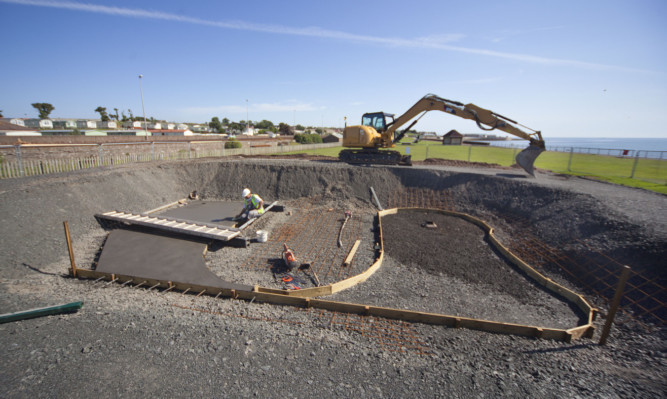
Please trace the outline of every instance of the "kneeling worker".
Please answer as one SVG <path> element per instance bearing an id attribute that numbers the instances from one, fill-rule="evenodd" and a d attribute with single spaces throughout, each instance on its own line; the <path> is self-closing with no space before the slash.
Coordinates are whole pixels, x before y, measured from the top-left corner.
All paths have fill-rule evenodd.
<path id="1" fill-rule="evenodd" d="M 260 196 L 256 194 L 251 193 L 250 189 L 246 188 L 242 190 L 242 195 L 244 199 L 244 207 L 240 214 L 236 216 L 236 219 L 254 219 L 258 217 L 264 213 L 264 202 Z"/>

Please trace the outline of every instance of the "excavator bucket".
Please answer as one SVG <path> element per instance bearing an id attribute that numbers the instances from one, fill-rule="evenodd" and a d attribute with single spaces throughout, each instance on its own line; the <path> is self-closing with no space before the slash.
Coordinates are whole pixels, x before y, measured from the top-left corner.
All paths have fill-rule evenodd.
<path id="1" fill-rule="evenodd" d="M 523 168 L 527 173 L 534 177 L 534 163 L 536 159 L 545 149 L 536 145 L 532 144 L 530 146 L 523 150 L 516 156 L 516 160 L 517 164 Z"/>

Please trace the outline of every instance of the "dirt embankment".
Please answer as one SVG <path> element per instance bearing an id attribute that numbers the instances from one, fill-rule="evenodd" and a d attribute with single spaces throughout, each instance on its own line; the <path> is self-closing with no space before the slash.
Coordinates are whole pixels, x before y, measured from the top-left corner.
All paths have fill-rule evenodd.
<path id="1" fill-rule="evenodd" d="M 454 209 L 485 218 L 504 240 L 520 235 L 527 229 L 542 241 L 556 246 L 583 238 L 603 253 L 624 253 L 638 260 L 637 268 L 654 269 L 666 257 L 665 196 L 573 178 L 541 175 L 534 181 L 503 177 L 506 172 L 480 169 L 353 167 L 337 163 L 290 160 L 202 160 L 122 166 L 67 174 L 0 181 L 1 221 L 7 232 L 0 236 L 0 307 L 6 312 L 79 300 L 86 302 L 80 313 L 0 325 L 0 355 L 6 360 L 0 368 L 0 390 L 2 397 L 67 396 L 215 396 L 262 397 L 289 396 L 430 397 L 439 396 L 468 397 L 472 395 L 530 397 L 662 397 L 667 388 L 664 327 L 648 332 L 631 323 L 613 328 L 608 346 L 600 347 L 587 339 L 573 344 L 423 325 L 381 327 L 379 320 L 359 319 L 367 330 L 355 330 L 352 318 L 339 325 L 340 315 L 323 315 L 277 306 L 153 291 L 73 280 L 61 276 L 69 263 L 61 222 L 68 219 L 82 268 L 91 263 L 105 234 L 92 215 L 115 209 L 142 212 L 182 198 L 195 189 L 205 198 L 234 199 L 245 185 L 269 200 L 293 200 L 319 198 L 324 205 L 338 209 L 367 209 L 372 206 L 371 185 L 383 204 L 400 192 L 418 189 L 446 191 Z M 510 289 L 515 279 L 506 275 L 487 281 L 464 263 L 495 262 L 489 254 L 477 247 L 462 253 L 456 244 L 441 243 L 436 230 L 429 237 L 410 219 L 397 221 L 396 244 L 390 247 L 383 267 L 362 286 L 341 293 L 332 299 L 386 302 L 390 299 L 399 307 L 423 309 L 454 306 L 475 311 L 477 316 L 498 314 L 510 302 L 522 307 L 523 291 Z M 398 327 L 412 340 L 389 345 Z M 462 290 L 466 298 L 441 296 L 450 286 Z M 449 256 L 457 256 L 451 276 L 442 266 Z M 476 308 L 463 302 L 486 291 Z M 578 291 L 577 285 L 554 273 L 553 277 Z M 575 256 L 581 249 L 572 244 L 568 248 Z M 426 241 L 432 244 L 427 250 L 417 244 Z M 432 277 L 449 278 L 447 285 Z M 410 349 L 417 343 L 423 355 Z M 538 313 L 550 308 L 535 306 Z M 462 231 L 468 227 L 451 224 Z"/>

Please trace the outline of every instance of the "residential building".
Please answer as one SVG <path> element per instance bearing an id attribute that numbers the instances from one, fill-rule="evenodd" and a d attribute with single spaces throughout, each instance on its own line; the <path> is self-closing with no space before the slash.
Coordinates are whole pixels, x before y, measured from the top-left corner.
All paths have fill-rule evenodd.
<path id="1" fill-rule="evenodd" d="M 107 129 L 117 129 L 117 122 L 115 121 L 98 121 L 97 124 L 98 128 Z"/>
<path id="2" fill-rule="evenodd" d="M 25 124 L 23 119 L 19 118 L 0 118 L 0 121 L 4 121 L 19 126 L 25 127 Z"/>
<path id="3" fill-rule="evenodd" d="M 444 135 L 443 137 L 442 144 L 445 145 L 462 145 L 463 141 L 463 135 L 458 132 L 455 130 L 451 130 L 451 131 Z"/>
<path id="4" fill-rule="evenodd" d="M 53 124 L 51 120 L 49 119 L 42 119 L 33 118 L 29 119 L 25 119 L 24 122 L 24 126 L 27 127 L 31 128 L 48 129 L 53 129 Z"/>
<path id="5" fill-rule="evenodd" d="M 52 120 L 54 129 L 59 129 L 63 130 L 68 129 L 73 129 L 77 128 L 77 121 L 72 119 L 67 119 L 57 118 L 59 119 L 54 119 Z"/>
<path id="6" fill-rule="evenodd" d="M 80 129 L 97 129 L 97 121 L 93 120 L 81 119 L 76 121 L 77 128 Z"/>

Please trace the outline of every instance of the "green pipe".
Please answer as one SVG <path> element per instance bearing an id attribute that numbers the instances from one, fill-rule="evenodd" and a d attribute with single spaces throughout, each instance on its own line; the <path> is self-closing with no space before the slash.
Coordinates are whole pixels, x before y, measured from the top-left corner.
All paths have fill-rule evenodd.
<path id="1" fill-rule="evenodd" d="M 75 313 L 83 306 L 83 302 L 79 301 L 61 305 L 33 309 L 0 315 L 0 324 L 22 320 L 50 315 L 53 315 L 67 313 Z"/>

